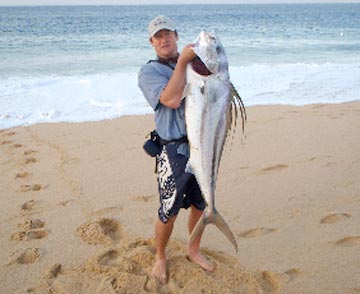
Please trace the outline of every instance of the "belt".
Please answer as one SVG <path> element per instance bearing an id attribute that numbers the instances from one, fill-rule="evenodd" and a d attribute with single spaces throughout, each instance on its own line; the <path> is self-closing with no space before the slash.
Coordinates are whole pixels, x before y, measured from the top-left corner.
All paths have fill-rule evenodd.
<path id="1" fill-rule="evenodd" d="M 188 140 L 187 136 L 184 136 L 178 139 L 169 140 L 165 140 L 161 138 L 159 138 L 160 144 L 162 145 L 166 145 L 172 143 L 180 144 L 183 143 L 187 143 L 188 141 Z"/>

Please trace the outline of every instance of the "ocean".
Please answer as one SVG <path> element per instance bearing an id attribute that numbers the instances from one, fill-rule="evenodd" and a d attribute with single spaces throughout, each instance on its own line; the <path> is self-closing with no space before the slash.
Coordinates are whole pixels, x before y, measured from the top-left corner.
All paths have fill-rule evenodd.
<path id="1" fill-rule="evenodd" d="M 301 4 L 205 5 L 71 6 L 0 7 L 0 129 L 45 122 L 71 122 L 94 121 L 117 118 L 124 115 L 138 115 L 152 113 L 137 85 L 137 73 L 142 65 L 156 56 L 148 40 L 147 25 L 154 16 L 161 14 L 168 16 L 176 22 L 179 35 L 179 50 L 188 43 L 193 42 L 201 30 L 214 31 L 222 41 L 229 60 L 231 79 L 247 106 L 277 104 L 304 105 L 316 103 L 337 103 L 360 100 L 360 4 Z"/>

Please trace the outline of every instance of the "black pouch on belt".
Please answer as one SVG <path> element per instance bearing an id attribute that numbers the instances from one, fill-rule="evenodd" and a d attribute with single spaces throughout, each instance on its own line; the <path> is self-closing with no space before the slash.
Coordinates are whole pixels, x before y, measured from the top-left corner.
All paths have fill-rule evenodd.
<path id="1" fill-rule="evenodd" d="M 149 139 L 144 143 L 143 148 L 148 155 L 152 157 L 154 157 L 159 154 L 161 153 L 161 147 L 160 138 L 156 131 L 155 130 L 150 133 L 150 139 Z"/>

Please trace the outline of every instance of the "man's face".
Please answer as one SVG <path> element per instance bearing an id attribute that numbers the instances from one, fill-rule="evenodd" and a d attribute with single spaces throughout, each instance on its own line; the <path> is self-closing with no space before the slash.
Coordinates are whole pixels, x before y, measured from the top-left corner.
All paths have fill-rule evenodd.
<path id="1" fill-rule="evenodd" d="M 153 37 L 150 38 L 150 42 L 154 48 L 158 56 L 165 59 L 175 57 L 177 54 L 177 43 L 178 37 L 177 33 L 172 31 L 166 30 L 160 30 L 160 31 L 156 33 Z"/>

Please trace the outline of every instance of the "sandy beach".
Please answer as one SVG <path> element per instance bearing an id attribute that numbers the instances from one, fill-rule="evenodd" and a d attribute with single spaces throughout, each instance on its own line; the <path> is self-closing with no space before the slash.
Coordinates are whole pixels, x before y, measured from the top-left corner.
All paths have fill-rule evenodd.
<path id="1" fill-rule="evenodd" d="M 242 140 L 240 127 L 224 151 L 217 184 L 216 205 L 235 235 L 240 248 L 237 254 L 222 233 L 213 226 L 207 226 L 203 240 L 203 253 L 218 266 L 214 273 L 207 273 L 186 259 L 187 221 L 188 212 L 183 210 L 178 217 L 168 250 L 168 282 L 164 287 L 149 277 L 154 260 L 153 237 L 158 205 L 158 197 L 153 160 L 141 150 L 145 137 L 153 127 L 153 116 L 128 116 L 102 122 L 44 124 L 0 130 L 0 245 L 0 294 L 42 293 L 73 294 L 152 293 L 247 293 L 322 294 L 360 294 L 360 102 L 330 105 L 323 104 L 303 106 L 259 106 L 247 108 L 246 140 Z"/>

